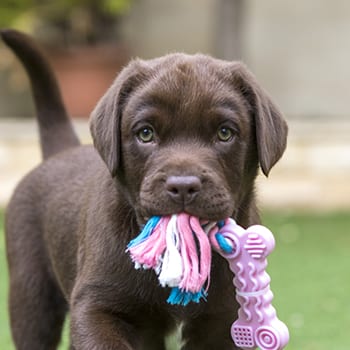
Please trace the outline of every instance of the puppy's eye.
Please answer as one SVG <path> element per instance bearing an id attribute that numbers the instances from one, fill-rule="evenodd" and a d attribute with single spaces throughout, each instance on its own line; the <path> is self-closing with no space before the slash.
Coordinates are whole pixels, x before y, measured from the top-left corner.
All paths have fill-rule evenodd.
<path id="1" fill-rule="evenodd" d="M 234 131 L 228 127 L 224 126 L 222 126 L 218 129 L 217 134 L 217 136 L 219 140 L 219 141 L 224 142 L 228 142 L 232 140 L 234 136 Z"/>
<path id="2" fill-rule="evenodd" d="M 154 141 L 154 132 L 153 128 L 149 127 L 144 127 L 138 132 L 137 136 L 140 141 L 144 143 L 148 143 Z"/>

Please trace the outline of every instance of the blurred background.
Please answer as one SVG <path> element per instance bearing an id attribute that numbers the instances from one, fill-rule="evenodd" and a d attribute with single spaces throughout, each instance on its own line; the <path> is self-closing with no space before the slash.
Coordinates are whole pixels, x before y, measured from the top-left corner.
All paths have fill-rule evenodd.
<path id="1" fill-rule="evenodd" d="M 290 328 L 292 339 L 288 349 L 329 349 L 346 350 L 350 345 L 346 331 L 350 326 L 350 308 L 346 299 L 350 284 L 345 278 L 350 249 L 350 180 L 350 2 L 343 0 L 310 0 L 296 3 L 290 0 L 98 0 L 2 0 L 0 7 L 0 27 L 17 28 L 33 35 L 43 47 L 57 74 L 65 102 L 83 141 L 89 144 L 88 117 L 95 104 L 114 79 L 117 73 L 132 57 L 151 58 L 175 51 L 207 53 L 219 58 L 244 61 L 286 116 L 290 129 L 287 152 L 266 180 L 262 175 L 258 180 L 259 201 L 266 224 L 276 230 L 276 238 L 280 248 L 272 258 L 271 269 L 276 290 L 276 302 Z M 10 51 L 0 42 L 0 207 L 4 208 L 14 187 L 25 173 L 40 162 L 37 131 L 28 81 L 23 69 Z M 7 347 L 1 347 L 1 339 L 9 339 L 8 327 L 2 327 L 0 313 L 0 348 L 11 349 L 10 340 L 6 340 Z M 6 276 L 0 290 L 0 298 L 6 299 Z M 5 300 L 3 322 L 7 322 Z M 7 276 L 4 262 L 1 274 Z M 2 244 L 0 253 L 5 254 Z"/>
<path id="2" fill-rule="evenodd" d="M 297 5 L 292 1 L 267 0 L 263 2 L 256 0 L 103 0 L 99 1 L 87 0 L 11 0 L 2 2 L 0 14 L 0 27 L 16 27 L 34 35 L 44 48 L 58 76 L 65 102 L 71 115 L 77 120 L 84 140 L 90 141 L 86 125 L 90 112 L 122 66 L 132 57 L 150 58 L 176 51 L 208 53 L 220 58 L 244 60 L 285 114 L 290 126 L 288 150 L 267 181 L 261 177 L 260 196 L 262 206 L 271 208 L 346 209 L 350 207 L 350 185 L 348 176 L 350 169 L 350 130 L 349 101 L 350 67 L 350 3 L 341 0 L 329 1 L 310 0 Z M 5 204 L 19 177 L 39 160 L 34 112 L 27 78 L 21 66 L 9 50 L 0 43 L 0 186 L 0 203 Z"/>

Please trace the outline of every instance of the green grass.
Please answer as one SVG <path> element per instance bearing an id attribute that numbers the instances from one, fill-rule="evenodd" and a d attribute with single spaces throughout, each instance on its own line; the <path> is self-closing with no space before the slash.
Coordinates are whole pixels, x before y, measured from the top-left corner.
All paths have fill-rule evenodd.
<path id="1" fill-rule="evenodd" d="M 278 312 L 279 318 L 288 324 L 291 337 L 287 350 L 326 350 L 330 349 L 343 350 L 349 350 L 348 331 L 350 327 L 350 305 L 349 301 L 350 285 L 349 271 L 350 243 L 350 214 L 301 214 L 265 213 L 264 218 L 264 224 L 270 228 L 276 237 L 276 249 L 269 258 L 268 271 L 272 279 L 272 289 L 275 295 L 273 303 Z M 12 350 L 8 321 L 7 306 L 7 275 L 3 234 L 0 229 L 0 349 Z M 60 349 L 67 349 L 67 335 Z M 0 227 L 2 227 L 3 215 L 0 211 Z"/>
<path id="2" fill-rule="evenodd" d="M 7 307 L 7 299 L 8 279 L 7 266 L 5 256 L 6 256 L 5 249 L 3 227 L 4 215 L 3 211 L 0 211 L 0 349 L 9 350 L 13 349 L 10 333 L 9 327 Z"/>
<path id="3" fill-rule="evenodd" d="M 265 215 L 264 224 L 270 228 L 275 235 L 277 245 L 275 250 L 269 259 L 269 272 L 272 278 L 272 289 L 275 295 L 274 303 L 281 319 L 286 322 L 289 328 L 291 339 L 287 350 L 324 350 L 328 349 L 349 350 L 350 309 L 349 296 L 350 287 L 349 268 L 350 246 L 350 214 L 306 215 L 280 215 L 276 214 Z"/>

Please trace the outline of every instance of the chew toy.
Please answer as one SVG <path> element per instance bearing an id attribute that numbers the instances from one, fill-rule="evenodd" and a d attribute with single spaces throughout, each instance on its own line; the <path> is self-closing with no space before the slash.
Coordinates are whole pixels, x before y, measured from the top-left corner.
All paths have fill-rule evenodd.
<path id="1" fill-rule="evenodd" d="M 277 318 L 276 311 L 271 304 L 273 297 L 270 287 L 270 276 L 266 273 L 267 257 L 274 248 L 275 243 L 272 233 L 265 227 L 258 225 L 252 226 L 245 230 L 232 219 L 218 222 L 203 221 L 184 213 L 176 215 L 161 217 L 153 217 L 148 221 L 139 235 L 129 243 L 127 250 L 137 268 L 154 269 L 162 286 L 172 288 L 167 303 L 186 305 L 191 302 L 197 303 L 206 298 L 210 283 L 210 272 L 212 248 L 224 257 L 228 262 L 231 270 L 235 275 L 233 282 L 236 289 L 236 298 L 240 305 L 238 313 L 238 318 L 231 327 L 231 335 L 236 345 L 245 350 L 252 350 L 258 347 L 262 350 L 282 350 L 288 342 L 289 334 L 286 325 Z"/>
<path id="2" fill-rule="evenodd" d="M 238 313 L 238 318 L 233 324 L 231 328 L 231 335 L 236 345 L 244 349 L 254 349 L 258 347 L 263 350 L 281 350 L 286 346 L 289 340 L 289 334 L 287 326 L 277 318 L 276 311 L 271 304 L 274 295 L 270 289 L 270 278 L 266 271 L 267 262 L 266 257 L 274 250 L 275 243 L 273 235 L 266 227 L 258 225 L 252 226 L 246 230 L 236 224 L 234 220 L 228 219 L 225 224 L 211 241 L 215 250 L 221 254 L 229 263 L 230 269 L 235 273 L 234 283 L 236 290 L 236 298 L 240 305 Z"/>

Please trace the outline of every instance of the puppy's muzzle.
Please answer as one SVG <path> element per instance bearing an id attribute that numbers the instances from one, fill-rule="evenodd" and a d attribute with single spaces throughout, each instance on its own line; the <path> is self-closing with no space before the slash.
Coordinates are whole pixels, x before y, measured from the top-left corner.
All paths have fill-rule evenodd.
<path id="1" fill-rule="evenodd" d="M 197 196 L 201 190 L 202 186 L 202 183 L 199 177 L 195 176 L 169 176 L 166 181 L 165 186 L 166 191 L 171 200 L 178 204 L 182 204 L 185 206 L 191 203 Z"/>

